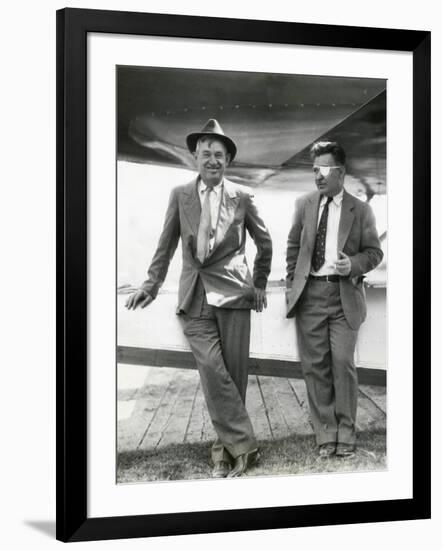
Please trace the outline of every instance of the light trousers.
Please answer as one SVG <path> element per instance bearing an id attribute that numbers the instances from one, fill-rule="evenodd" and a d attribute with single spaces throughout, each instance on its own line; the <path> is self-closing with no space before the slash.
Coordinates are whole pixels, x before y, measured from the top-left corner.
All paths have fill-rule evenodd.
<path id="1" fill-rule="evenodd" d="M 245 401 L 248 378 L 248 367 L 250 340 L 250 309 L 231 309 L 214 307 L 207 304 L 202 283 L 199 281 L 190 311 L 179 316 L 186 337 L 188 341 L 199 371 L 202 389 L 213 425 L 218 437 L 212 447 L 211 454 L 213 462 L 224 460 L 230 462 L 239 455 L 250 452 L 258 447 L 252 425 L 245 406 Z"/>
<path id="2" fill-rule="evenodd" d="M 309 279 L 297 305 L 296 322 L 299 348 L 310 408 L 311 417 L 318 445 L 335 442 L 354 444 L 356 437 L 355 429 L 356 421 L 358 386 L 354 355 L 358 331 L 351 329 L 346 320 L 341 304 L 339 283 L 334 283 Z"/>

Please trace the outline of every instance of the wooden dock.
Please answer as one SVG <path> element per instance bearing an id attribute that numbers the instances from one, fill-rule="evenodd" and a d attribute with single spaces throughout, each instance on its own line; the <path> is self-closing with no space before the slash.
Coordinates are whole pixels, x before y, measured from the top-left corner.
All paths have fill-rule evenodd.
<path id="1" fill-rule="evenodd" d="M 215 435 L 207 410 L 201 388 L 198 372 L 194 370 L 162 367 L 146 367 L 137 365 L 119 364 L 118 371 L 118 452 L 159 449 L 168 445 L 212 441 Z M 246 403 L 258 441 L 277 440 L 293 434 L 313 435 L 309 414 L 305 385 L 303 379 L 250 375 Z M 386 387 L 361 385 L 359 391 L 357 426 L 358 432 L 386 429 Z"/>

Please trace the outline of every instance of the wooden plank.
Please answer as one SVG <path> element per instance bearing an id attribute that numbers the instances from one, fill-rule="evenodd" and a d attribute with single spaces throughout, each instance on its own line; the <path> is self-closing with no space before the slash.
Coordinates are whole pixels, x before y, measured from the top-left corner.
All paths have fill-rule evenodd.
<path id="1" fill-rule="evenodd" d="M 193 443 L 201 441 L 214 441 L 216 438 L 216 433 L 213 427 L 212 421 L 210 417 L 203 391 L 200 384 L 198 384 L 194 398 L 184 441 L 187 443 Z"/>
<path id="2" fill-rule="evenodd" d="M 385 414 L 367 397 L 359 392 L 358 399 L 357 426 L 356 425 L 358 431 L 364 431 L 372 429 L 385 429 Z M 306 418 L 311 426 L 307 392 L 304 381 L 291 379 L 289 382 L 294 389 L 297 395 Z"/>
<path id="3" fill-rule="evenodd" d="M 118 421 L 118 451 L 142 449 L 182 442 L 214 441 L 216 435 L 211 422 L 200 385 L 198 373 L 194 371 L 160 368 L 148 369 L 148 374 L 142 387 L 137 390 L 125 389 L 118 392 L 120 400 L 135 400 L 135 405 L 131 417 Z M 285 436 L 292 433 L 305 434 L 312 434 L 306 388 L 303 380 L 250 376 L 248 388 L 246 405 L 258 440 L 267 440 Z M 357 430 L 386 429 L 386 395 L 385 388 L 360 385 L 357 425 Z"/>
<path id="4" fill-rule="evenodd" d="M 194 396 L 189 418 L 188 426 L 187 427 L 184 441 L 188 443 L 200 442 L 202 439 L 202 427 L 203 417 L 204 397 L 202 393 L 201 385 L 198 383 Z"/>
<path id="5" fill-rule="evenodd" d="M 288 379 L 280 378 L 272 378 L 272 382 L 275 388 L 275 392 L 277 397 L 290 434 L 312 434 L 313 430 L 304 410 L 301 406 L 297 396 L 294 391 Z"/>
<path id="6" fill-rule="evenodd" d="M 282 413 L 279 402 L 275 393 L 275 388 L 271 377 L 258 377 L 258 384 L 267 413 L 273 440 L 285 437 L 289 434 L 288 426 Z"/>
<path id="7" fill-rule="evenodd" d="M 302 371 L 300 361 L 291 361 L 279 360 L 268 358 L 249 358 L 249 374 L 254 374 L 260 376 L 282 377 L 287 378 L 298 378 L 302 376 Z"/>
<path id="8" fill-rule="evenodd" d="M 207 407 L 205 400 L 203 395 L 202 406 L 202 424 L 201 433 L 202 435 L 201 440 L 204 441 L 211 441 L 211 442 L 215 440 L 217 436 L 212 423 Z"/>
<path id="9" fill-rule="evenodd" d="M 179 374 L 178 375 L 170 379 L 161 401 L 158 406 L 138 446 L 139 449 L 155 448 L 158 444 L 168 423 L 170 416 L 177 405 L 179 396 L 181 389 L 181 382 Z"/>
<path id="10" fill-rule="evenodd" d="M 386 381 L 387 371 L 384 369 L 375 368 L 357 367 L 357 371 L 359 383 L 362 384 L 377 386 L 386 387 Z"/>
<path id="11" fill-rule="evenodd" d="M 186 351 L 140 348 L 125 346 L 117 346 L 117 359 L 119 363 L 182 368 L 187 369 L 196 369 L 195 361 L 191 352 Z M 299 361 L 278 360 L 269 358 L 250 358 L 249 367 L 249 375 L 272 376 L 287 378 L 302 378 L 302 370 Z M 358 378 L 361 384 L 380 385 L 386 386 L 386 371 L 382 369 L 361 367 L 357 368 Z"/>
<path id="12" fill-rule="evenodd" d="M 369 431 L 375 429 L 386 429 L 386 415 L 374 402 L 359 390 L 356 426 L 358 431 Z"/>
<path id="13" fill-rule="evenodd" d="M 196 393 L 194 394 L 194 398 L 185 437 L 185 442 L 192 443 L 192 442 L 213 441 L 215 440 L 216 436 L 207 408 L 203 392 L 200 383 L 199 383 L 196 389 Z"/>
<path id="14" fill-rule="evenodd" d="M 199 384 L 199 376 L 197 372 L 192 371 L 182 372 L 180 377 L 181 389 L 179 393 L 174 407 L 171 411 L 169 418 L 164 428 L 162 436 L 158 442 L 157 447 L 163 447 L 173 443 L 180 443 L 184 442 L 185 436 L 191 413 L 194 400 L 195 392 Z"/>
<path id="15" fill-rule="evenodd" d="M 359 387 L 360 391 L 373 401 L 386 415 L 387 410 L 386 395 L 386 387 L 379 386 L 361 385 L 360 383 Z"/>
<path id="16" fill-rule="evenodd" d="M 133 450 L 137 449 L 145 433 L 147 428 L 155 416 L 166 394 L 168 383 L 164 383 L 164 374 L 153 372 L 149 374 L 148 380 L 141 389 L 137 390 L 133 396 L 136 400 L 133 412 L 130 417 L 118 422 L 117 429 L 117 447 L 119 452 Z"/>
<path id="17" fill-rule="evenodd" d="M 272 439 L 272 434 L 264 403 L 262 399 L 258 384 L 257 376 L 249 376 L 246 397 L 246 407 L 254 429 L 256 437 L 258 440 L 268 440 Z"/>
<path id="18" fill-rule="evenodd" d="M 295 395 L 298 402 L 300 408 L 301 420 L 304 423 L 308 424 L 313 432 L 313 427 L 310 416 L 310 412 L 306 387 L 304 379 L 287 379 Z"/>

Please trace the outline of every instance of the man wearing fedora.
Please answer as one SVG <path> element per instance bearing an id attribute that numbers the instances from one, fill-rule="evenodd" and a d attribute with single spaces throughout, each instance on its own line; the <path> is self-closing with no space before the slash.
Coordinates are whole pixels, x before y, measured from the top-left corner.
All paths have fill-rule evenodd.
<path id="1" fill-rule="evenodd" d="M 125 305 L 129 309 L 147 306 L 155 299 L 167 273 L 169 265 L 181 237 L 183 262 L 179 286 L 177 312 L 197 365 L 207 406 L 217 437 L 212 447 L 213 477 L 240 477 L 256 461 L 258 454 L 257 442 L 245 405 L 248 371 L 251 308 L 260 313 L 266 306 L 266 285 L 271 266 L 272 246 L 270 235 L 257 210 L 251 190 L 226 179 L 223 173 L 236 156 L 236 145 L 224 132 L 216 120 L 210 119 L 201 131 L 187 136 L 187 146 L 194 157 L 198 173 L 196 179 L 172 190 L 161 236 L 148 272 L 148 278 L 136 293 L 131 295 Z M 254 240 L 257 250 L 252 275 L 249 270 L 245 256 L 246 229 Z"/>

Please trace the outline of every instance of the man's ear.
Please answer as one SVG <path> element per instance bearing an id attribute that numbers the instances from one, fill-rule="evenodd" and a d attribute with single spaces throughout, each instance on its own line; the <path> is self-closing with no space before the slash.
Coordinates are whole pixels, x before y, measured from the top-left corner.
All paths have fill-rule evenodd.
<path id="1" fill-rule="evenodd" d="M 231 157 L 230 153 L 226 153 L 227 166 L 228 164 L 229 166 L 231 161 Z"/>

